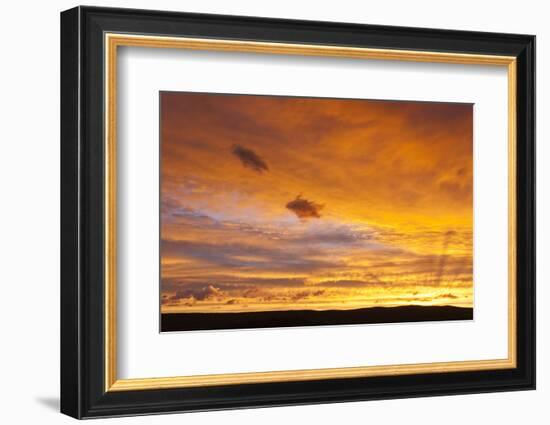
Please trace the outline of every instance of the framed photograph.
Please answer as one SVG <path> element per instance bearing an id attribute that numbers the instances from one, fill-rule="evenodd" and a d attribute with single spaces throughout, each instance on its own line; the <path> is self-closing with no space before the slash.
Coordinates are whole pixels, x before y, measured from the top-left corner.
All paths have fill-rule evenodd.
<path id="1" fill-rule="evenodd" d="M 535 389 L 535 201 L 534 163 L 535 36 L 119 9 L 79 7 L 61 13 L 61 258 L 61 412 L 80 418 Z"/>

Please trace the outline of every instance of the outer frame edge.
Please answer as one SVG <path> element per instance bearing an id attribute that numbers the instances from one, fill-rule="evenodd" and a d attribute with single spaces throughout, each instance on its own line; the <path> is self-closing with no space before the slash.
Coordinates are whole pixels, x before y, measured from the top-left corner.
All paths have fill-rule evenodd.
<path id="1" fill-rule="evenodd" d="M 81 253 L 79 243 L 79 213 L 80 209 L 79 194 L 79 178 L 80 174 L 79 161 L 80 126 L 79 118 L 80 107 L 80 10 L 78 7 L 60 13 L 61 32 L 60 30 L 61 70 L 60 97 L 61 101 L 60 146 L 61 165 L 60 180 L 61 202 L 61 235 L 61 265 L 60 300 L 61 304 L 60 321 L 61 336 L 60 341 L 60 371 L 60 412 L 78 419 L 83 416 L 82 408 L 81 351 L 80 338 L 81 334 L 80 323 L 80 294 L 79 257 Z"/>
<path id="2" fill-rule="evenodd" d="M 79 362 L 76 375 L 83 374 L 74 378 L 78 388 L 77 406 L 67 404 L 68 400 L 62 389 L 62 412 L 78 418 L 106 417 L 110 416 L 115 417 L 133 415 L 176 412 L 213 410 L 308 404 L 314 404 L 379 399 L 460 394 L 535 389 L 534 362 L 534 258 L 531 259 L 532 289 L 533 296 L 527 299 L 527 304 L 532 304 L 530 312 L 533 326 L 532 335 L 526 335 L 529 343 L 525 349 L 529 358 L 525 359 L 527 363 L 520 366 L 516 374 L 500 382 L 492 381 L 466 387 L 455 388 L 444 385 L 440 388 L 426 388 L 422 390 L 407 392 L 389 392 L 371 395 L 360 394 L 352 395 L 347 394 L 327 396 L 313 394 L 295 401 L 271 398 L 267 398 L 262 401 L 247 401 L 229 400 L 225 403 L 218 403 L 208 407 L 200 403 L 184 405 L 183 400 L 181 404 L 173 403 L 151 403 L 129 404 L 116 399 L 110 399 L 109 394 L 83 395 L 87 392 L 81 390 L 87 386 L 88 376 Z M 523 106 L 528 108 L 531 103 L 531 116 L 532 128 L 527 128 L 527 132 L 534 132 L 534 81 Z M 528 195 L 534 208 L 534 133 L 528 143 L 533 143 L 532 152 L 532 169 L 527 171 L 530 176 L 531 191 Z M 87 8 L 77 8 L 80 14 L 85 15 L 89 12 L 104 12 L 113 13 L 131 11 L 126 9 Z M 531 52 L 527 67 L 528 78 L 534 77 L 534 51 Z M 527 36 L 517 35 L 523 39 L 524 46 L 529 43 L 528 49 L 534 49 L 534 37 L 526 43 Z M 79 336 L 85 337 L 85 326 L 78 329 Z M 533 231 L 532 240 L 533 249 L 531 251 L 534 255 L 534 220 L 531 227 Z M 63 236 L 67 226 L 62 225 L 62 253 L 64 245 Z M 285 21 L 289 23 L 312 23 L 312 21 Z M 66 197 L 62 195 L 62 212 L 65 208 Z M 66 285 L 62 285 L 62 302 L 65 291 Z M 62 157 L 65 143 L 62 134 Z M 67 172 L 62 164 L 62 177 Z M 156 12 L 142 11 L 142 17 L 148 13 Z M 62 335 L 66 333 L 62 321 Z M 62 119 L 66 121 L 66 116 L 62 111 Z M 82 346 L 77 344 L 77 350 L 82 350 Z M 62 357 L 65 349 L 62 342 Z M 225 16 L 226 19 L 239 17 Z M 78 245 L 78 253 L 81 254 L 81 249 Z M 184 14 L 172 16 L 190 16 Z M 63 277 L 62 269 L 62 282 L 66 282 Z M 77 317 L 80 310 L 77 306 Z M 67 307 L 62 303 L 62 309 Z M 393 30 L 400 30 L 394 26 Z M 64 96 L 62 90 L 62 104 Z M 62 370 L 66 367 L 62 363 Z"/>

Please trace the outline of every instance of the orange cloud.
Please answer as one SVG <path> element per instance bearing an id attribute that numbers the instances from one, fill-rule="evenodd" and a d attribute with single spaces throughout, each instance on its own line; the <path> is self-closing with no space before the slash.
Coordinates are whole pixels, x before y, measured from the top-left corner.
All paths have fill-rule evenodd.
<path id="1" fill-rule="evenodd" d="M 306 218 L 321 218 L 320 211 L 323 207 L 323 205 L 308 200 L 301 197 L 299 194 L 294 200 L 287 203 L 285 207 L 295 213 L 297 217 L 305 219 Z"/>
<path id="2" fill-rule="evenodd" d="M 267 164 L 257 153 L 252 150 L 239 145 L 234 145 L 232 148 L 232 153 L 238 158 L 239 158 L 244 167 L 250 168 L 260 174 L 264 172 L 270 170 Z"/>

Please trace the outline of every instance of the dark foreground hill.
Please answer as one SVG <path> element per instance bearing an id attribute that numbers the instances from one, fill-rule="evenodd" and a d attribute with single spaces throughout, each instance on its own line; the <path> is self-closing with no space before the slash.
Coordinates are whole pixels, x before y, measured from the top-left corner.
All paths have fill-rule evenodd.
<path id="1" fill-rule="evenodd" d="M 161 315 L 161 332 L 178 331 L 227 329 L 260 328 L 331 325 L 388 323 L 460 320 L 473 320 L 473 309 L 450 306 L 401 306 L 399 307 L 375 307 L 350 310 L 329 310 L 323 311 L 309 310 L 220 313 L 167 313 Z"/>

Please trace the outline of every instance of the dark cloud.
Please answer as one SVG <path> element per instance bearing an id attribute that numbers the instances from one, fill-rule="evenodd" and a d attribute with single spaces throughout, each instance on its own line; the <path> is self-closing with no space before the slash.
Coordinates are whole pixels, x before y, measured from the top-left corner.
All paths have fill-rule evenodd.
<path id="1" fill-rule="evenodd" d="M 307 298 L 310 294 L 310 292 L 308 291 L 301 291 L 290 295 L 290 300 L 293 301 L 298 301 Z"/>
<path id="2" fill-rule="evenodd" d="M 319 286 L 333 288 L 363 288 L 371 286 L 372 282 L 364 280 L 351 280 L 343 279 L 341 280 L 327 280 L 317 283 L 316 286 Z"/>
<path id="3" fill-rule="evenodd" d="M 308 200 L 298 195 L 294 200 L 287 203 L 286 208 L 290 210 L 296 214 L 296 216 L 302 219 L 311 218 L 321 218 L 320 211 L 324 206 Z"/>
<path id="4" fill-rule="evenodd" d="M 176 301 L 182 299 L 193 299 L 199 301 L 203 301 L 209 299 L 221 297 L 225 293 L 218 288 L 212 285 L 208 285 L 200 288 L 187 288 L 179 290 L 172 296 L 170 298 L 171 301 Z"/>
<path id="5" fill-rule="evenodd" d="M 442 294 L 436 297 L 436 299 L 456 299 L 459 297 L 451 293 L 445 293 L 447 294 Z"/>
<path id="6" fill-rule="evenodd" d="M 311 297 L 320 296 L 324 294 L 326 290 L 318 290 L 314 291 L 304 290 L 305 291 L 301 291 L 291 294 L 288 298 L 292 301 L 297 301 Z"/>
<path id="7" fill-rule="evenodd" d="M 257 153 L 252 150 L 239 145 L 233 145 L 232 152 L 235 156 L 239 158 L 241 162 L 244 167 L 249 168 L 261 174 L 265 171 L 269 171 L 269 168 L 267 164 Z"/>

